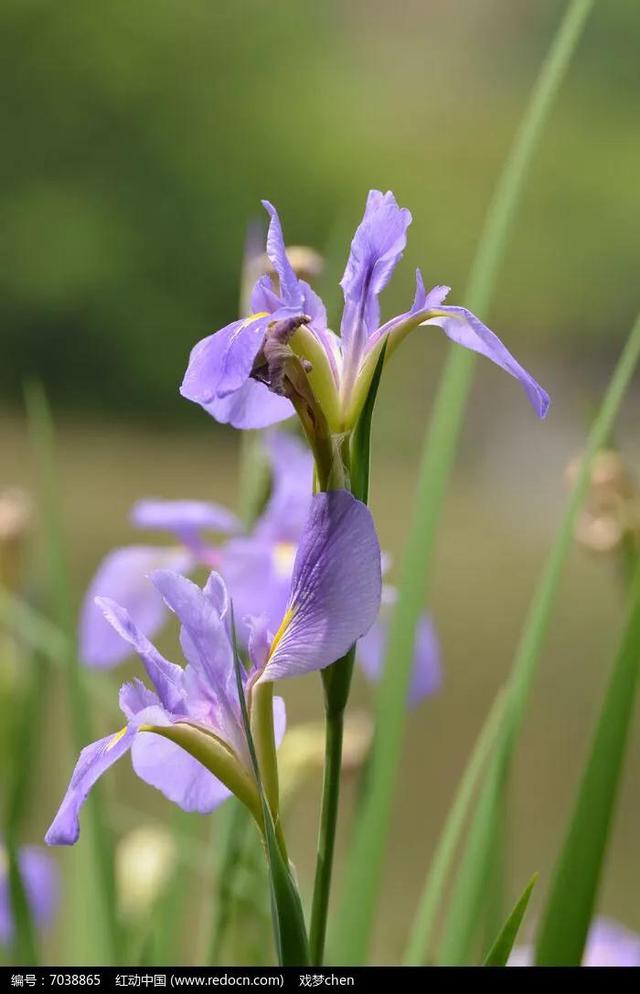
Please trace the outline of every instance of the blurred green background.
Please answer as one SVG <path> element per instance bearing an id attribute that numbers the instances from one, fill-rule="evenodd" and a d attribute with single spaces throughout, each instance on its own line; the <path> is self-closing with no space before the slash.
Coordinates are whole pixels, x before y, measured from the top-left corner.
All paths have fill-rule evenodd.
<path id="1" fill-rule="evenodd" d="M 55 408 L 69 556 L 77 599 L 104 552 L 133 538 L 127 509 L 139 495 L 210 497 L 232 503 L 237 495 L 238 438 L 177 395 L 189 349 L 200 337 L 236 317 L 243 240 L 264 196 L 279 206 L 288 242 L 311 244 L 328 256 L 321 286 L 333 316 L 339 312 L 338 279 L 369 187 L 391 188 L 415 215 L 405 259 L 383 300 L 385 315 L 405 309 L 418 263 L 429 283 L 450 283 L 457 303 L 491 192 L 536 72 L 566 4 L 504 0 L 322 0 L 234 0 L 107 0 L 99 5 L 73 0 L 4 0 L 0 27 L 1 126 L 5 151 L 1 164 L 0 366 L 1 484 L 33 484 L 21 396 L 25 378 L 40 377 Z M 536 576 L 562 506 L 564 466 L 581 447 L 587 422 L 637 308 L 640 150 L 638 121 L 640 4 L 615 0 L 597 4 L 536 159 L 490 323 L 552 394 L 553 409 L 545 425 L 536 424 L 515 384 L 486 363 L 479 369 L 459 463 L 444 521 L 432 605 L 443 643 L 445 675 L 442 692 L 411 716 L 375 957 L 397 960 L 431 850 L 473 739 L 511 657 Z M 611 563 L 574 551 L 541 670 L 514 781 L 509 896 L 538 868 L 544 884 L 556 853 L 621 618 L 622 595 Z M 422 433 L 447 346 L 433 328 L 410 339 L 386 374 L 375 424 L 373 503 L 384 545 L 396 559 L 401 552 Z M 600 908 L 640 930 L 639 735 L 636 728 Z M 47 726 L 52 739 L 32 814 L 32 841 L 41 838 L 70 772 L 64 708 L 54 688 Z M 319 782 L 314 781 L 291 810 L 292 847 L 305 888 L 309 885 Z M 170 811 L 122 765 L 108 786 L 111 797 L 123 794 L 137 810 L 168 820 Z M 319 687 L 310 679 L 289 689 L 291 719 L 320 716 Z M 640 465 L 637 396 L 631 396 L 617 438 L 632 464 Z M 68 906 L 50 940 L 50 958 L 58 961 L 77 947 Z M 68 876 L 77 872 L 77 854 L 60 855 Z M 40 548 L 36 535 L 32 584 L 38 585 Z M 366 706 L 370 692 L 359 684 L 355 697 Z"/>

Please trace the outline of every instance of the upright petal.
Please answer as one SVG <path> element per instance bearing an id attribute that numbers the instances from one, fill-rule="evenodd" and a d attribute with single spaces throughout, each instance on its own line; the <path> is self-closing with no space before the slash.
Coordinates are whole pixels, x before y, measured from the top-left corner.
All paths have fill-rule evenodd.
<path id="1" fill-rule="evenodd" d="M 341 283 L 345 300 L 341 334 L 347 351 L 361 354 L 369 334 L 375 331 L 379 324 L 379 313 L 378 296 L 388 282 L 406 246 L 406 233 L 412 219 L 409 211 L 399 207 L 393 194 L 373 190 L 369 193 L 363 219 L 355 233 L 345 271 Z"/>
<path id="2" fill-rule="evenodd" d="M 428 615 L 423 614 L 418 623 L 415 637 L 412 676 L 407 702 L 412 706 L 417 705 L 423 698 L 432 694 L 439 688 L 441 682 L 440 647 L 434 625 Z M 358 643 L 356 658 L 366 676 L 371 680 L 376 682 L 380 679 L 385 660 L 385 653 L 388 635 L 388 624 L 379 618 L 369 631 Z"/>
<path id="3" fill-rule="evenodd" d="M 131 649 L 113 629 L 95 603 L 96 596 L 105 596 L 122 605 L 131 615 L 139 628 L 148 637 L 152 637 L 160 628 L 166 619 L 166 610 L 161 597 L 145 577 L 154 569 L 165 567 L 188 573 L 194 566 L 193 555 L 184 548 L 144 546 L 130 546 L 114 550 L 105 557 L 89 586 L 82 605 L 79 630 L 80 658 L 86 665 L 98 668 L 109 668 L 119 663 L 130 654 Z"/>
<path id="4" fill-rule="evenodd" d="M 440 308 L 446 315 L 434 317 L 424 323 L 438 325 L 452 341 L 488 358 L 520 382 L 538 418 L 544 418 L 548 410 L 550 401 L 547 393 L 527 371 L 519 364 L 494 333 L 466 308 L 454 306 L 444 306 Z"/>
<path id="5" fill-rule="evenodd" d="M 170 500 L 158 498 L 147 498 L 136 502 L 131 511 L 131 522 L 140 528 L 171 531 L 180 537 L 189 539 L 195 533 L 205 530 L 226 534 L 232 534 L 241 530 L 242 526 L 237 516 L 226 508 L 213 502 L 190 500 Z"/>
<path id="6" fill-rule="evenodd" d="M 158 571 L 152 575 L 153 582 L 162 595 L 167 605 L 177 616 L 181 624 L 180 640 L 185 657 L 197 675 L 202 692 L 206 695 L 212 710 L 209 719 L 225 740 L 233 744 L 236 740 L 241 723 L 237 695 L 233 652 L 226 618 L 220 614 L 220 586 L 211 577 L 204 590 L 184 577 L 169 571 Z"/>
<path id="7" fill-rule="evenodd" d="M 378 613 L 381 595 L 380 549 L 370 511 L 345 490 L 316 494 L 312 501 L 309 517 L 299 545 L 294 567 L 291 593 L 285 617 L 273 643 L 271 656 L 260 679 L 266 681 L 321 669 L 337 660 L 371 627 Z"/>
<path id="8" fill-rule="evenodd" d="M 268 201 L 263 199 L 262 204 L 270 216 L 270 221 L 267 239 L 267 255 L 280 281 L 280 296 L 284 304 L 296 308 L 301 308 L 303 301 L 303 294 L 297 277 L 287 257 L 285 243 L 280 221 L 276 208 Z"/>
<path id="9" fill-rule="evenodd" d="M 97 741 L 82 750 L 63 801 L 45 837 L 45 842 L 49 845 L 72 845 L 78 840 L 80 831 L 79 812 L 89 793 L 99 778 L 119 759 L 128 751 L 137 732 L 135 725 L 129 725 L 120 732 Z"/>
<path id="10" fill-rule="evenodd" d="M 108 622 L 122 639 L 136 651 L 143 663 L 150 679 L 155 687 L 162 705 L 171 712 L 184 713 L 183 670 L 165 658 L 137 627 L 126 610 L 111 599 L 98 597 L 95 601 Z"/>

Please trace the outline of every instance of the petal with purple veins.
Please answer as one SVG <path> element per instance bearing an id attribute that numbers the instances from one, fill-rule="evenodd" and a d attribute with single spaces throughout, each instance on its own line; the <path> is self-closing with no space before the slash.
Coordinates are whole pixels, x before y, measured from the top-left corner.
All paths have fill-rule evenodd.
<path id="1" fill-rule="evenodd" d="M 380 550 L 371 514 L 367 508 L 345 490 L 316 494 L 312 501 L 309 517 L 299 545 L 294 567 L 291 593 L 286 614 L 274 641 L 270 657 L 260 681 L 273 680 L 321 669 L 339 659 L 371 627 L 379 612 L 381 592 Z"/>

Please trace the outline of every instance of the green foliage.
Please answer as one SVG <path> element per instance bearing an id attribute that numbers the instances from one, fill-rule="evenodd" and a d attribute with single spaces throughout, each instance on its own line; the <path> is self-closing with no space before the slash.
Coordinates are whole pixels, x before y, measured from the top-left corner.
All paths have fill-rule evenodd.
<path id="1" fill-rule="evenodd" d="M 556 866 L 548 902 L 542 919 L 537 946 L 536 961 L 538 965 L 578 966 L 581 962 L 602 872 L 634 710 L 640 669 L 640 566 L 637 566 L 629 597 L 628 618 L 603 701 L 564 843 Z"/>
<path id="2" fill-rule="evenodd" d="M 514 945 L 530 900 L 533 889 L 537 881 L 538 875 L 534 874 L 527 885 L 523 893 L 516 904 L 484 960 L 483 966 L 501 967 L 506 965 Z"/>

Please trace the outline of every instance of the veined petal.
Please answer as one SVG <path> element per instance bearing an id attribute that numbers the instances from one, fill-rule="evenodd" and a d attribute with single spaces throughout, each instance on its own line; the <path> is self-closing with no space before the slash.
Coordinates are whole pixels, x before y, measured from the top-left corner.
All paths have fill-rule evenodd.
<path id="1" fill-rule="evenodd" d="M 234 606 L 235 620 L 240 643 L 247 645 L 248 631 L 245 619 L 250 616 L 264 614 L 272 631 L 276 631 L 288 601 L 295 550 L 293 544 L 256 534 L 245 538 L 241 537 L 231 540 L 223 550 L 221 567 Z"/>
<path id="2" fill-rule="evenodd" d="M 120 732 L 97 741 L 82 750 L 63 801 L 45 837 L 45 842 L 49 845 L 72 845 L 78 840 L 80 831 L 79 812 L 90 791 L 100 777 L 105 772 L 128 751 L 137 732 L 135 725 L 128 725 Z"/>
<path id="3" fill-rule="evenodd" d="M 295 412 L 292 404 L 288 399 L 272 393 L 263 383 L 249 379 L 240 389 L 224 397 L 217 397 L 202 405 L 206 411 L 220 423 L 229 424 L 237 429 L 262 429 L 290 418 Z"/>
<path id="4" fill-rule="evenodd" d="M 547 393 L 537 382 L 516 360 L 494 333 L 466 308 L 454 306 L 443 306 L 438 309 L 446 313 L 428 319 L 425 323 L 438 325 L 452 341 L 488 358 L 520 382 L 538 418 L 544 418 L 548 410 L 550 401 Z"/>
<path id="5" fill-rule="evenodd" d="M 298 548 L 294 568 L 290 598 L 285 616 L 272 646 L 271 655 L 260 679 L 264 682 L 320 669 L 336 661 L 371 627 L 378 613 L 381 594 L 380 550 L 370 511 L 345 490 L 316 494 L 312 501 L 308 520 Z"/>
<path id="6" fill-rule="evenodd" d="M 267 255 L 280 281 L 280 295 L 284 304 L 298 309 L 302 307 L 303 296 L 298 279 L 287 257 L 285 243 L 281 223 L 276 209 L 268 200 L 263 200 L 262 205 L 270 216 L 270 221 L 267 238 Z"/>
<path id="7" fill-rule="evenodd" d="M 81 613 L 79 630 L 80 658 L 86 665 L 98 668 L 109 668 L 119 663 L 130 654 L 130 647 L 105 619 L 95 602 L 96 596 L 105 596 L 122 605 L 133 617 L 138 627 L 147 637 L 152 637 L 160 628 L 166 619 L 166 610 L 161 597 L 145 577 L 150 571 L 164 566 L 187 573 L 195 566 L 192 554 L 184 548 L 149 546 L 129 546 L 114 550 L 105 557 L 91 582 L 84 599 Z"/>
<path id="8" fill-rule="evenodd" d="M 170 711 L 181 713 L 184 709 L 183 670 L 165 658 L 137 627 L 126 610 L 110 598 L 97 597 L 96 603 L 102 611 L 104 616 L 120 637 L 136 651 L 143 663 L 150 679 L 156 689 L 162 705 Z"/>
<path id="9" fill-rule="evenodd" d="M 345 300 L 345 305 L 341 329 L 341 335 L 346 351 L 361 353 L 367 338 L 379 325 L 379 313 L 378 296 L 388 282 L 406 246 L 406 233 L 412 219 L 409 211 L 399 207 L 393 194 L 373 190 L 369 193 L 363 218 L 355 233 L 345 271 L 341 283 Z"/>
<path id="10" fill-rule="evenodd" d="M 216 398 L 223 397 L 241 388 L 249 378 L 254 362 L 263 342 L 267 325 L 273 318 L 272 314 L 257 313 L 243 320 L 235 321 L 197 343 L 191 351 L 189 363 L 180 390 L 183 396 L 204 406 Z"/>
<path id="11" fill-rule="evenodd" d="M 228 534 L 240 531 L 242 526 L 237 516 L 226 508 L 213 502 L 190 500 L 170 500 L 158 498 L 146 498 L 135 503 L 131 512 L 130 521 L 139 528 L 170 531 L 180 536 L 203 530 L 207 530 Z"/>

